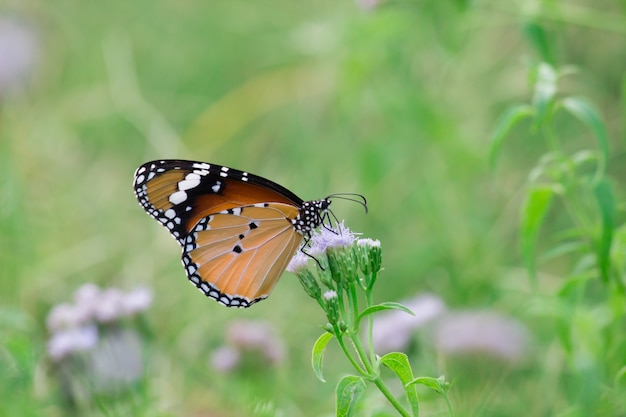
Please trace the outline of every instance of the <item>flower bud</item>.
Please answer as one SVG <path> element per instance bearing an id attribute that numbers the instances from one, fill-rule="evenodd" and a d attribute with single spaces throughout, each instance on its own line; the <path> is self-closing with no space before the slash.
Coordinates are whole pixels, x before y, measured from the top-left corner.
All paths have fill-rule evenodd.
<path id="1" fill-rule="evenodd" d="M 366 289 L 371 289 L 374 285 L 377 274 L 381 270 L 382 260 L 382 251 L 380 241 L 367 238 L 368 239 L 359 239 L 356 246 L 355 253 L 359 262 L 359 266 L 365 277 L 363 284 Z"/>
<path id="2" fill-rule="evenodd" d="M 327 249 L 327 254 L 332 277 L 332 279 L 338 283 L 343 283 L 345 287 L 354 284 L 357 278 L 357 261 L 351 248 L 339 247 L 336 247 Z"/>
<path id="3" fill-rule="evenodd" d="M 310 270 L 306 269 L 302 269 L 298 272 L 297 276 L 305 291 L 309 296 L 315 299 L 320 299 L 321 295 L 321 290 L 319 285 L 313 274 Z"/>
<path id="4" fill-rule="evenodd" d="M 325 292 L 323 296 L 326 303 L 326 311 L 327 317 L 329 321 L 333 325 L 337 323 L 339 316 L 339 304 L 338 299 L 337 292 L 333 290 L 328 290 L 330 291 Z"/>

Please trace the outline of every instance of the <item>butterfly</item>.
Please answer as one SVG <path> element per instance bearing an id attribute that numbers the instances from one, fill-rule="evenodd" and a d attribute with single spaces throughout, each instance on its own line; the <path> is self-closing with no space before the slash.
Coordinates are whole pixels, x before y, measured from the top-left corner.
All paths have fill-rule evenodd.
<path id="1" fill-rule="evenodd" d="M 286 188 L 269 180 L 250 173 L 219 165 L 185 160 L 158 160 L 145 163 L 136 170 L 134 177 L 134 192 L 142 208 L 166 228 L 182 247 L 182 262 L 188 279 L 205 295 L 228 307 L 246 308 L 268 296 L 298 249 L 304 251 L 313 231 L 320 226 L 329 227 L 331 198 L 337 197 L 359 202 L 367 209 L 365 197 L 357 194 L 334 194 L 320 200 L 304 201 Z M 359 196 L 358 201 L 344 196 Z"/>

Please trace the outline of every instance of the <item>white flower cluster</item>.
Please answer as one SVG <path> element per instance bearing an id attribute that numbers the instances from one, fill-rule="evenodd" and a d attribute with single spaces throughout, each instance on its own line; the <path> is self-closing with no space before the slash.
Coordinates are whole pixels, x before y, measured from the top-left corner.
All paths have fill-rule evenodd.
<path id="1" fill-rule="evenodd" d="M 59 304 L 52 308 L 47 317 L 46 323 L 51 336 L 48 342 L 48 354 L 53 360 L 58 361 L 73 352 L 89 350 L 94 348 L 98 341 L 98 324 L 111 323 L 127 317 L 133 316 L 144 311 L 152 304 L 152 291 L 144 286 L 127 292 L 114 288 L 102 289 L 94 284 L 84 284 L 74 294 L 74 302 Z"/>
<path id="2" fill-rule="evenodd" d="M 328 248 L 337 247 L 350 247 L 356 240 L 356 234 L 351 231 L 345 226 L 343 221 L 338 223 L 331 230 L 321 226 L 319 233 L 314 233 L 311 238 L 311 253 L 314 257 L 317 254 L 325 253 Z"/>
<path id="3" fill-rule="evenodd" d="M 347 247 L 352 245 L 356 240 L 356 234 L 348 229 L 343 222 L 337 224 L 331 229 L 322 226 L 318 231 L 314 231 L 311 237 L 308 247 L 303 248 L 306 253 L 300 250 L 294 255 L 286 269 L 288 272 L 296 273 L 305 268 L 308 261 L 325 253 L 327 249 L 334 247 Z"/>
<path id="4" fill-rule="evenodd" d="M 365 247 L 381 247 L 381 242 L 378 240 L 374 240 L 370 238 L 363 238 L 357 240 L 357 245 Z"/>

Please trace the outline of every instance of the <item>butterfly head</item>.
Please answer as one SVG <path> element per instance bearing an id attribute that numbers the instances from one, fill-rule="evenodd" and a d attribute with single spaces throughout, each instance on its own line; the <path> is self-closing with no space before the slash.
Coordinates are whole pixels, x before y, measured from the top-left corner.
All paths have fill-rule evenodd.
<path id="1" fill-rule="evenodd" d="M 311 231 L 320 226 L 328 216 L 329 208 L 331 202 L 329 198 L 325 198 L 325 199 L 306 201 L 302 203 L 298 216 L 292 220 L 292 222 L 296 230 L 303 235 L 308 236 L 310 235 Z"/>
<path id="2" fill-rule="evenodd" d="M 331 230 L 332 228 L 330 225 L 333 218 L 338 222 L 336 217 L 329 208 L 333 198 L 337 198 L 356 202 L 362 205 L 367 213 L 367 203 L 365 197 L 359 194 L 343 193 L 329 195 L 329 196 L 323 199 L 303 202 L 298 215 L 292 222 L 296 230 L 303 235 L 308 238 L 313 230 L 326 223 Z"/>

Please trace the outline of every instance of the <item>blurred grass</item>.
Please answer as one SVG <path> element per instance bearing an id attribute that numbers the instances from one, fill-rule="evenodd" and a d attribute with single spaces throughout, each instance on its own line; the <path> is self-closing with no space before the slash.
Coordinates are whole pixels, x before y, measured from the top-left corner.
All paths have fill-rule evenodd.
<path id="1" fill-rule="evenodd" d="M 479 372 L 466 362 L 444 364 L 428 350 L 416 352 L 419 373 L 459 378 L 452 395 L 460 415 L 565 415 L 579 389 L 570 386 L 548 323 L 535 323 L 527 313 L 528 282 L 521 268 L 517 230 L 524 178 L 544 149 L 525 129 L 516 129 L 494 173 L 488 170 L 488 139 L 496 116 L 511 102 L 528 99 L 527 66 L 550 51 L 560 65 L 576 65 L 579 74 L 565 80 L 564 88 L 590 97 L 607 119 L 613 157 L 608 167 L 617 179 L 623 174 L 623 82 L 626 57 L 623 4 L 585 1 L 573 13 L 560 2 L 537 2 L 532 10 L 491 2 L 470 3 L 449 1 L 393 2 L 366 12 L 352 2 L 137 1 L 83 2 L 64 0 L 53 2 L 8 2 L 0 6 L 0 16 L 18 17 L 37 33 L 40 57 L 25 90 L 0 96 L 0 299 L 4 310 L 24 320 L 2 322 L 3 358 L 20 358 L 20 365 L 2 369 L 6 415 L 63 415 L 59 390 L 45 378 L 45 315 L 52 305 L 68 300 L 82 282 L 131 287 L 142 282 L 155 288 L 155 304 L 147 319 L 153 329 L 147 388 L 137 395 L 144 415 L 245 415 L 258 408 L 255 415 L 325 415 L 333 408 L 333 384 L 319 384 L 309 367 L 309 351 L 324 319 L 290 274 L 286 274 L 270 299 L 247 311 L 229 310 L 204 299 L 185 281 L 176 243 L 137 206 L 131 187 L 133 170 L 146 159 L 189 158 L 237 167 L 276 180 L 307 200 L 336 192 L 358 192 L 367 196 L 371 212 L 366 216 L 353 204 L 336 204 L 335 213 L 353 229 L 383 242 L 385 271 L 379 283 L 381 300 L 396 300 L 425 290 L 439 294 L 451 306 L 493 308 L 525 319 L 537 335 L 539 359 L 519 369 L 506 370 L 484 363 Z M 226 323 L 240 317 L 269 319 L 288 342 L 289 359 L 276 372 L 221 376 L 207 367 L 208 352 L 220 343 Z M 536 48 L 523 29 L 530 22 L 538 22 L 547 30 L 549 46 Z M 347 370 L 329 351 L 326 379 L 334 382 Z M 561 122 L 573 145 L 591 146 L 579 127 Z M 425 391 L 423 413 L 433 416 L 445 406 Z M 558 266 L 542 284 L 549 290 L 558 276 Z M 614 14 L 606 28 L 594 11 Z M 123 415 L 123 405 L 110 405 L 112 415 Z M 618 183 L 618 195 L 624 196 L 623 184 Z"/>

